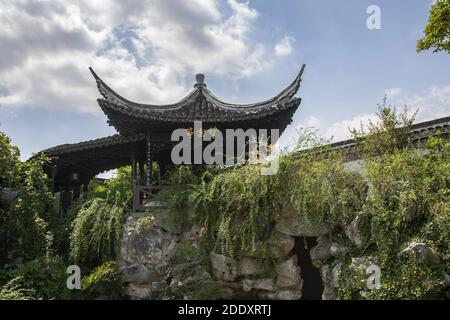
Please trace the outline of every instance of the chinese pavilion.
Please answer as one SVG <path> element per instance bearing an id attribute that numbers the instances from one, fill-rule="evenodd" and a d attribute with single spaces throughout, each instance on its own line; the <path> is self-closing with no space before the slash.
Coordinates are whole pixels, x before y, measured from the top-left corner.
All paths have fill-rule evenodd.
<path id="1" fill-rule="evenodd" d="M 274 97 L 264 101 L 250 104 L 237 104 L 225 102 L 216 97 L 206 86 L 203 74 L 197 74 L 194 88 L 186 97 L 175 103 L 164 105 L 142 104 L 130 101 L 114 91 L 89 67 L 102 98 L 98 99 L 98 104 L 108 119 L 108 124 L 114 127 L 118 133 L 111 136 L 73 144 L 66 144 L 50 148 L 42 152 L 53 158 L 52 164 L 46 171 L 52 179 L 55 191 L 72 191 L 78 194 L 82 188 L 86 188 L 89 181 L 99 173 L 126 165 L 132 165 L 133 206 L 136 211 L 142 208 L 143 198 L 160 188 L 159 181 L 152 181 L 152 163 L 156 162 L 162 167 L 171 163 L 171 149 L 174 144 L 171 140 L 172 131 L 179 128 L 192 128 L 194 121 L 201 121 L 204 129 L 213 128 L 218 130 L 233 129 L 279 129 L 281 134 L 287 125 L 291 123 L 293 114 L 300 105 L 301 99 L 295 96 L 300 86 L 301 78 L 305 66 L 303 65 L 295 80 L 286 88 Z"/>

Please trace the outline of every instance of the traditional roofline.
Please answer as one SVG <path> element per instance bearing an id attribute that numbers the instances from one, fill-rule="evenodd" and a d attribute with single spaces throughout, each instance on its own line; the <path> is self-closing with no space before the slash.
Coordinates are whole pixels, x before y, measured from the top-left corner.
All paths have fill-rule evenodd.
<path id="1" fill-rule="evenodd" d="M 243 111 L 247 112 L 266 107 L 268 105 L 272 105 L 276 102 L 280 102 L 287 98 L 292 99 L 299 89 L 301 81 L 301 77 L 305 68 L 305 64 L 303 64 L 298 74 L 292 83 L 277 95 L 269 99 L 260 102 L 249 104 L 239 104 L 224 102 L 213 94 L 207 89 L 206 84 L 203 83 L 204 76 L 201 74 L 196 75 L 196 79 L 201 75 L 203 78 L 200 83 L 197 79 L 197 83 L 193 86 L 196 88 L 185 97 L 176 103 L 160 105 L 136 103 L 125 98 L 120 95 L 107 85 L 95 72 L 90 66 L 89 68 L 96 81 L 98 90 L 107 102 L 114 104 L 121 105 L 123 104 L 135 108 L 141 108 L 160 111 L 176 110 L 191 102 L 193 97 L 195 97 L 201 93 L 208 99 L 216 103 L 216 105 L 224 109 L 236 111 Z"/>
<path id="2" fill-rule="evenodd" d="M 103 98 L 97 100 L 108 119 L 108 123 L 114 126 L 120 134 L 131 134 L 147 130 L 170 129 L 163 124 L 174 125 L 191 123 L 195 121 L 202 121 L 211 125 L 237 123 L 242 124 L 249 121 L 258 121 L 262 125 L 272 128 L 277 127 L 282 131 L 291 121 L 291 117 L 300 104 L 301 99 L 294 97 L 299 89 L 305 65 L 303 65 L 293 82 L 276 96 L 260 102 L 248 104 L 236 104 L 223 101 L 217 97 L 209 90 L 204 82 L 204 75 L 200 74 L 196 76 L 197 80 L 193 90 L 184 98 L 174 104 L 157 105 L 136 103 L 121 96 L 108 86 L 93 70 L 89 68 L 96 81 L 98 89 Z"/>
<path id="3" fill-rule="evenodd" d="M 51 157 L 76 152 L 92 150 L 101 147 L 117 146 L 134 142 L 145 141 L 145 134 L 139 134 L 128 136 L 124 136 L 117 134 L 114 135 L 100 138 L 81 142 L 77 143 L 60 145 L 43 150 L 42 152 Z"/>

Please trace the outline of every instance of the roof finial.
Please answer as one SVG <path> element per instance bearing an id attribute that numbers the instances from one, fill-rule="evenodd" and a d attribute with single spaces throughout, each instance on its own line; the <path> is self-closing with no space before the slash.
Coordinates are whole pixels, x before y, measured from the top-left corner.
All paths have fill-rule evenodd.
<path id="1" fill-rule="evenodd" d="M 196 80 L 196 84 L 194 86 L 195 88 L 202 87 L 206 87 L 206 84 L 204 83 L 205 75 L 200 73 L 198 74 L 196 74 L 195 78 Z"/>

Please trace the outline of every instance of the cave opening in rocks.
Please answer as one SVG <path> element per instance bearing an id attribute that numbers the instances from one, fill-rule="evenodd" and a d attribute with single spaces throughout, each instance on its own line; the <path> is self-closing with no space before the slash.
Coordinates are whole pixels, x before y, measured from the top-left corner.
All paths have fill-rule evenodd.
<path id="1" fill-rule="evenodd" d="M 317 245 L 317 238 L 313 237 L 295 237 L 295 245 L 293 249 L 293 254 L 297 255 L 298 261 L 300 268 L 300 274 L 303 281 L 302 292 L 302 296 L 301 300 L 322 300 L 323 285 L 321 275 L 319 269 L 313 266 L 312 261 L 310 256 L 310 252 L 311 248 Z"/>

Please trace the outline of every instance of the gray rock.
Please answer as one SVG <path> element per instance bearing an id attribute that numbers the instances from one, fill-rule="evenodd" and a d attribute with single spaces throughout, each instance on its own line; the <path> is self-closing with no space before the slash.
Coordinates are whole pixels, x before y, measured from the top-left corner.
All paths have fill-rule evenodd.
<path id="1" fill-rule="evenodd" d="M 320 237 L 319 236 L 317 245 L 313 247 L 310 251 L 310 255 L 312 262 L 313 265 L 317 268 L 319 268 L 323 262 L 327 260 L 328 258 L 332 257 L 332 254 L 330 249 L 331 245 L 325 237 Z"/>
<path id="2" fill-rule="evenodd" d="M 322 294 L 322 299 L 325 300 L 334 300 L 336 299 L 336 295 L 335 291 L 338 278 L 342 268 L 342 263 L 338 263 L 335 267 L 331 269 L 331 266 L 327 265 L 322 266 L 321 271 L 322 281 L 324 286 L 324 290 Z"/>
<path id="3" fill-rule="evenodd" d="M 402 249 L 401 255 L 406 255 L 412 252 L 415 254 L 416 259 L 418 263 L 425 264 L 438 264 L 442 261 L 436 252 L 436 251 L 424 243 L 420 243 L 414 241 L 408 245 L 408 247 L 403 250 Z"/>
<path id="4" fill-rule="evenodd" d="M 344 230 L 346 235 L 349 239 L 351 241 L 355 244 L 358 248 L 362 246 L 363 242 L 363 238 L 362 233 L 361 234 L 359 223 L 360 225 L 360 221 L 359 217 L 356 217 L 350 224 L 346 226 Z"/>
<path id="5" fill-rule="evenodd" d="M 201 229 L 198 225 L 194 225 L 189 228 L 183 231 L 180 237 L 181 242 L 186 243 L 195 243 L 199 240 L 200 236 Z"/>
<path id="6" fill-rule="evenodd" d="M 347 252 L 348 248 L 336 242 L 330 243 L 327 237 L 323 236 L 318 238 L 318 242 L 316 246 L 315 246 L 310 250 L 310 254 L 312 263 L 316 268 L 320 268 L 323 263 L 328 259 L 332 257 L 337 257 Z"/>
<path id="7" fill-rule="evenodd" d="M 257 290 L 272 291 L 274 290 L 273 279 L 269 278 L 265 279 L 244 279 L 242 282 L 243 289 L 245 292 L 249 292 L 253 289 Z"/>
<path id="8" fill-rule="evenodd" d="M 302 293 L 301 289 L 298 289 L 294 290 L 288 290 L 280 291 L 277 295 L 277 299 L 280 300 L 298 300 L 302 297 Z"/>
<path id="9" fill-rule="evenodd" d="M 278 232 L 274 231 L 271 236 L 268 242 L 270 249 L 270 254 L 271 254 L 276 257 L 284 257 L 290 254 L 290 253 L 294 247 L 295 243 L 295 239 L 294 238 L 283 233 Z"/>
<path id="10" fill-rule="evenodd" d="M 237 276 L 237 269 L 236 262 L 232 259 L 223 255 L 218 254 L 211 252 L 210 254 L 211 270 L 214 277 L 219 280 L 228 281 L 234 281 Z"/>
<path id="11" fill-rule="evenodd" d="M 268 254 L 274 258 L 283 258 L 289 255 L 294 247 L 295 243 L 295 239 L 292 237 L 281 232 L 273 231 L 271 236 L 265 244 L 261 242 L 257 243 L 254 250 L 246 253 L 248 256 L 256 258 L 262 258 Z M 265 250 L 266 247 L 269 250 Z"/>
<path id="12" fill-rule="evenodd" d="M 159 291 L 157 283 L 163 285 L 167 274 L 167 264 L 170 256 L 179 240 L 178 236 L 170 233 L 161 228 L 158 223 L 154 222 L 144 229 L 138 227 L 138 217 L 128 217 L 124 226 L 123 235 L 121 241 L 120 256 L 118 260 L 118 266 L 120 278 L 126 285 L 125 293 L 132 299 L 145 299 L 150 297 L 153 289 Z"/>
<path id="13" fill-rule="evenodd" d="M 152 292 L 159 292 L 164 291 L 167 287 L 167 282 L 165 281 L 155 281 L 151 283 L 151 288 Z"/>
<path id="14" fill-rule="evenodd" d="M 262 273 L 262 268 L 260 263 L 258 260 L 248 257 L 244 257 L 238 262 L 237 267 L 237 274 L 240 276 L 253 276 L 258 275 Z"/>
<path id="15" fill-rule="evenodd" d="M 276 300 L 298 300 L 302 297 L 302 293 L 301 286 L 300 288 L 288 290 L 283 290 L 278 292 L 272 293 L 268 293 L 261 295 L 261 298 L 265 299 Z"/>
<path id="16" fill-rule="evenodd" d="M 276 230 L 284 234 L 295 237 L 318 237 L 329 233 L 331 228 L 328 224 L 324 223 L 311 223 L 302 217 L 302 215 L 298 215 L 291 211 L 284 211 L 282 215 L 277 223 L 275 227 Z"/>
<path id="17" fill-rule="evenodd" d="M 330 246 L 330 252 L 333 257 L 337 257 L 342 255 L 348 252 L 348 248 L 338 243 L 332 243 Z"/>
<path id="18" fill-rule="evenodd" d="M 446 287 L 450 287 L 450 275 L 448 275 L 448 274 L 444 272 L 443 274 L 444 278 L 444 279 L 446 282 Z"/>
<path id="19" fill-rule="evenodd" d="M 137 219 L 132 217 L 128 217 L 124 229 L 123 236 L 121 242 L 121 259 L 129 263 L 134 263 L 138 262 L 144 264 L 151 263 L 151 264 L 160 266 L 164 264 L 174 248 L 178 240 L 178 237 L 161 229 L 157 225 L 143 233 L 135 232 Z"/>
<path id="20" fill-rule="evenodd" d="M 234 282 L 216 281 L 216 283 L 221 293 L 221 298 L 226 299 L 236 299 L 236 297 L 245 297 L 249 295 L 249 293 L 243 291 L 243 287 L 242 282 Z"/>
<path id="21" fill-rule="evenodd" d="M 153 279 L 157 279 L 161 277 L 156 271 L 151 268 L 147 268 L 144 264 L 138 263 L 131 264 L 119 265 L 118 269 L 120 278 L 122 282 L 131 282 L 140 284 L 147 283 Z"/>
<path id="22" fill-rule="evenodd" d="M 131 283 L 126 286 L 125 291 L 126 295 L 130 297 L 131 297 L 132 300 L 137 300 L 150 299 L 152 295 L 152 292 L 151 285 L 140 285 Z"/>
<path id="23" fill-rule="evenodd" d="M 280 288 L 291 288 L 298 287 L 301 281 L 300 272 L 300 268 L 298 264 L 297 257 L 295 254 L 288 259 L 277 266 L 277 286 Z"/>

